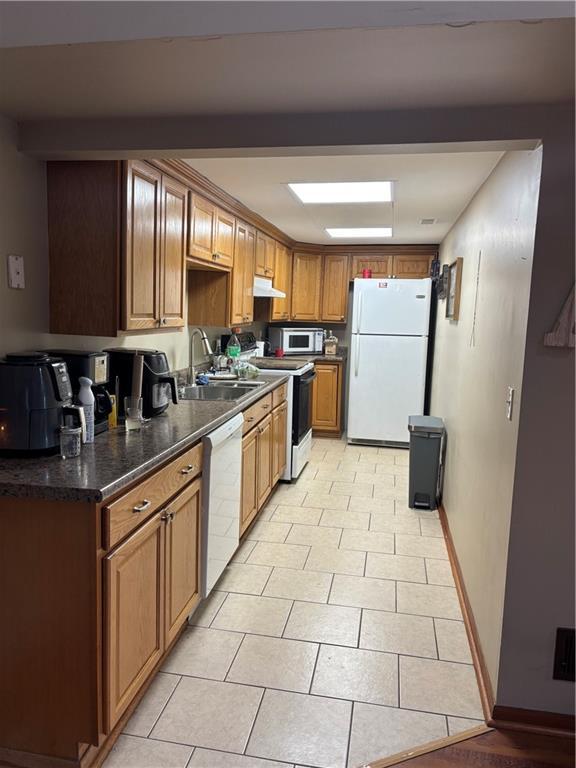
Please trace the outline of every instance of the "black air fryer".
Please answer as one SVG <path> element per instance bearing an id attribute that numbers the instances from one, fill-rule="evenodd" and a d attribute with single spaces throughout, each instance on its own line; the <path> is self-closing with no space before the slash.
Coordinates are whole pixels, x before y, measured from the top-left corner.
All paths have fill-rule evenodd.
<path id="1" fill-rule="evenodd" d="M 62 360 L 44 353 L 10 353 L 0 363 L 0 455 L 28 455 L 52 453 L 59 451 L 59 429 L 63 422 L 65 407 L 72 405 L 72 389 L 66 365 Z"/>
<path id="2" fill-rule="evenodd" d="M 124 398 L 132 395 L 132 374 L 135 354 L 140 354 L 144 356 L 142 391 L 143 405 L 143 417 L 148 418 L 162 414 L 168 407 L 171 402 L 178 404 L 176 380 L 170 373 L 166 354 L 158 350 L 142 349 L 114 348 L 105 350 L 109 356 L 109 381 L 110 391 L 114 393 L 116 386 L 116 379 L 118 378 L 119 401 L 117 405 L 119 418 L 124 418 Z"/>

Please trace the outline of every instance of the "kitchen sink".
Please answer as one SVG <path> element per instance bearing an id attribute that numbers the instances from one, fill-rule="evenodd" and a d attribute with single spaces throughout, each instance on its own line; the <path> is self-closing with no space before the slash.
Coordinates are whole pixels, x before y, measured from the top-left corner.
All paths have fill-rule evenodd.
<path id="1" fill-rule="evenodd" d="M 183 400 L 204 400 L 209 401 L 236 400 L 253 391 L 253 387 L 246 387 L 237 385 L 233 387 L 229 386 L 221 386 L 213 384 L 209 385 L 202 385 L 194 387 L 186 387 L 180 397 Z"/>
<path id="2" fill-rule="evenodd" d="M 265 385 L 266 382 L 260 381 L 238 380 L 229 381 L 223 380 L 219 380 L 217 381 L 212 381 L 207 385 L 212 388 L 216 387 L 237 388 L 256 388 Z"/>

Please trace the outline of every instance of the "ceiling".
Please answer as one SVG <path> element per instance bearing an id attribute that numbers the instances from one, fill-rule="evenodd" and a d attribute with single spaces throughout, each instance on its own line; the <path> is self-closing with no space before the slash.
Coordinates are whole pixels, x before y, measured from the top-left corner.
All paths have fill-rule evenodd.
<path id="1" fill-rule="evenodd" d="M 531 23 L 515 21 L 492 22 L 458 26 L 438 25 L 377 29 L 347 29 L 235 35 L 197 39 L 190 38 L 4 48 L 0 53 L 0 113 L 19 120 L 84 118 L 161 117 L 180 115 L 216 115 L 303 112 L 364 111 L 414 108 L 546 103 L 568 101 L 573 97 L 573 21 L 563 19 Z"/>
<path id="2" fill-rule="evenodd" d="M 297 241 L 316 243 L 362 242 L 383 243 L 439 243 L 444 237 L 503 155 L 501 151 L 466 151 L 423 154 L 380 154 L 337 156 L 325 156 L 194 158 L 186 161 L 194 168 Z M 330 204 L 304 205 L 287 187 L 287 182 L 366 181 L 372 180 L 394 180 L 393 203 L 334 205 Z M 366 240 L 336 240 L 328 236 L 324 229 L 330 227 L 393 226 L 393 238 Z M 422 218 L 433 218 L 437 221 L 430 226 L 419 223 Z"/>

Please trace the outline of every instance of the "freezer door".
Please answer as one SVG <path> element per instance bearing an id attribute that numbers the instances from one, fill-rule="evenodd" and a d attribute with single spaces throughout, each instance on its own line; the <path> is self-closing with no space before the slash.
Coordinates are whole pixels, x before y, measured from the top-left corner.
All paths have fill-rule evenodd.
<path id="1" fill-rule="evenodd" d="M 408 415 L 423 415 L 427 350 L 428 337 L 369 336 L 353 334 L 351 338 L 351 350 L 349 366 L 349 393 L 347 435 L 349 440 L 366 440 L 409 443 Z"/>
<path id="2" fill-rule="evenodd" d="M 419 279 L 369 279 L 355 278 L 354 283 L 353 312 L 352 333 L 398 335 L 428 335 L 431 293 L 431 278 Z"/>

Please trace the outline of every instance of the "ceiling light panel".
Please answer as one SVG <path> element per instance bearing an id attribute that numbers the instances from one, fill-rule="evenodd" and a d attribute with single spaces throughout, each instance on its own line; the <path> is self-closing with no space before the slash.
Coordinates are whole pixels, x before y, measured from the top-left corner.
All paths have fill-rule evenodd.
<path id="1" fill-rule="evenodd" d="M 352 239 L 359 238 L 383 238 L 392 237 L 392 227 L 361 227 L 349 228 L 326 228 L 326 232 L 333 238 L 348 238 Z"/>
<path id="2" fill-rule="evenodd" d="M 334 182 L 311 183 L 289 183 L 288 186 L 301 201 L 306 204 L 345 203 L 390 202 L 392 198 L 392 181 L 371 181 L 369 182 Z"/>

